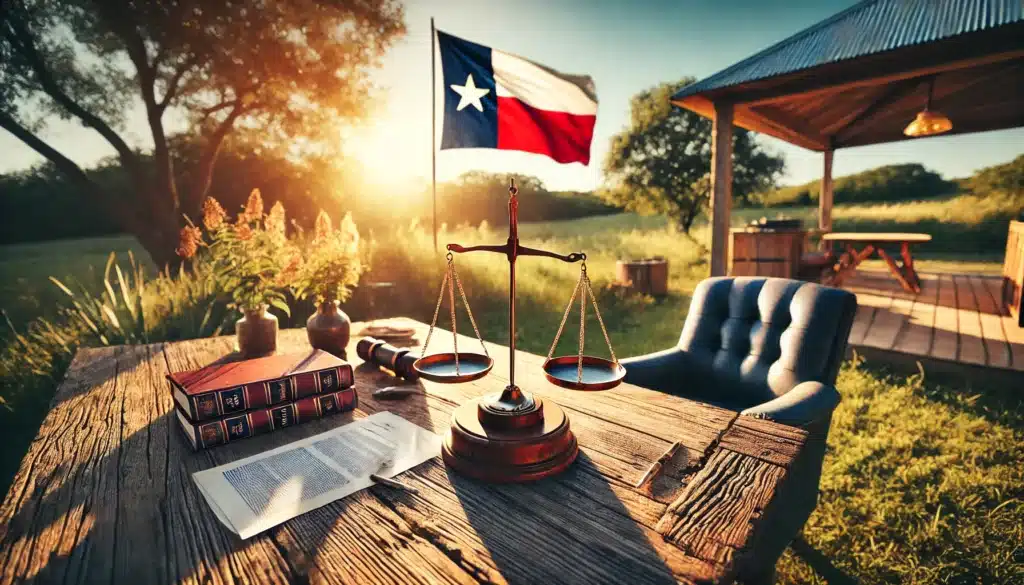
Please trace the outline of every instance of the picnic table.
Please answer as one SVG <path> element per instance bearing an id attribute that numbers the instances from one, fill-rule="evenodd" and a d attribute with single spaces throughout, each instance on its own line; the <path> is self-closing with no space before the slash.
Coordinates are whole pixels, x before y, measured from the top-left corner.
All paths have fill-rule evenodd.
<path id="1" fill-rule="evenodd" d="M 421 381 L 424 393 L 401 401 L 375 401 L 370 393 L 396 380 L 355 357 L 355 335 L 347 352 L 356 370 L 357 410 L 204 451 L 192 452 L 172 417 L 172 399 L 164 377 L 167 372 L 197 368 L 230 354 L 235 340 L 225 337 L 159 344 L 79 350 L 0 510 L 0 582 L 227 583 L 731 583 L 756 562 L 760 548 L 774 538 L 773 525 L 785 514 L 787 470 L 802 453 L 806 434 L 801 430 L 626 384 L 605 392 L 576 392 L 549 385 L 541 372 L 542 357 L 521 352 L 517 356 L 520 385 L 563 407 L 581 446 L 580 456 L 566 473 L 536 483 L 504 485 L 482 483 L 450 472 L 437 457 L 396 477 L 419 491 L 417 495 L 379 485 L 298 517 L 244 542 L 218 522 L 192 481 L 191 474 L 315 434 L 386 409 L 435 432 L 445 433 L 455 406 L 506 384 L 507 348 L 488 344 L 497 364 L 488 378 L 454 386 Z M 644 489 L 632 485 L 675 440 L 683 445 L 662 475 Z M 281 331 L 278 351 L 309 351 L 304 330 Z M 393 320 L 376 322 L 416 327 L 422 340 L 427 328 L 420 322 Z"/>
<path id="2" fill-rule="evenodd" d="M 845 249 L 834 266 L 832 273 L 826 283 L 832 286 L 840 286 L 842 282 L 856 271 L 858 265 L 873 254 L 877 254 L 886 264 L 890 271 L 905 291 L 916 294 L 921 291 L 919 278 L 914 268 L 910 245 L 930 242 L 933 236 L 923 233 L 872 233 L 836 232 L 824 234 L 821 239 L 825 242 L 834 243 Z M 899 245 L 900 265 L 884 248 L 892 245 Z"/>

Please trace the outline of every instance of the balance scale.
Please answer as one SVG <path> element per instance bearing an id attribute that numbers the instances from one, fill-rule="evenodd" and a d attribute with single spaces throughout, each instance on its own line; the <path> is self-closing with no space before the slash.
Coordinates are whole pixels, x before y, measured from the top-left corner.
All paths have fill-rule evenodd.
<path id="1" fill-rule="evenodd" d="M 521 246 L 518 237 L 518 191 L 512 178 L 509 187 L 509 237 L 504 245 L 464 246 L 452 243 L 447 244 L 447 265 L 434 313 L 420 359 L 413 366 L 422 378 L 441 383 L 464 383 L 485 377 L 494 365 L 480 334 L 455 267 L 453 254 L 480 251 L 504 254 L 510 265 L 509 312 L 509 384 L 500 392 L 474 400 L 457 408 L 442 447 L 442 456 L 446 465 L 465 475 L 489 482 L 522 482 L 540 479 L 563 472 L 578 456 L 578 446 L 565 413 L 555 403 L 548 403 L 519 388 L 515 383 L 516 261 L 519 256 L 543 256 L 571 263 L 582 262 L 580 275 L 543 366 L 548 381 L 564 388 L 575 390 L 605 390 L 619 385 L 626 373 L 615 356 L 586 271 L 586 255 L 582 253 L 560 254 Z M 583 354 L 585 313 L 588 297 L 592 304 L 611 356 L 610 360 Z M 455 291 L 456 287 L 484 353 L 458 351 L 455 317 Z M 580 334 L 578 355 L 552 357 L 577 295 L 580 299 Z M 449 298 L 453 352 L 428 354 L 427 350 L 436 325 L 440 308 L 445 296 Z"/>

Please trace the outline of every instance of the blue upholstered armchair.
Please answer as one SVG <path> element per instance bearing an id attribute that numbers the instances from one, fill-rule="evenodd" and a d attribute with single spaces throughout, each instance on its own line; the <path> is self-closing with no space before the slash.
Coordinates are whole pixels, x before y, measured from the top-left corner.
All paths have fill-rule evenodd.
<path id="1" fill-rule="evenodd" d="M 846 291 L 804 282 L 777 278 L 709 278 L 697 286 L 677 347 L 623 361 L 629 383 L 721 406 L 741 413 L 804 428 L 810 433 L 809 442 L 789 473 L 793 487 L 784 524 L 775 555 L 765 555 L 773 565 L 763 569 L 770 573 L 778 556 L 805 523 L 816 504 L 825 443 L 833 411 L 841 398 L 833 386 L 847 346 L 847 340 L 857 307 L 856 296 Z"/>

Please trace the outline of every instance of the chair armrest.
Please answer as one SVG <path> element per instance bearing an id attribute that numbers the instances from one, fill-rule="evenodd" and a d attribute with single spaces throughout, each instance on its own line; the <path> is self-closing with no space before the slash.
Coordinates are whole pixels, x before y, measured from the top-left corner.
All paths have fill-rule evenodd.
<path id="1" fill-rule="evenodd" d="M 785 394 L 767 402 L 741 411 L 742 415 L 754 416 L 771 420 L 793 426 L 807 426 L 822 420 L 827 420 L 840 401 L 840 396 L 834 387 L 815 381 L 807 381 L 799 384 Z"/>
<path id="2" fill-rule="evenodd" d="M 654 390 L 671 392 L 678 387 L 682 376 L 687 369 L 686 365 L 688 361 L 687 355 L 683 350 L 675 348 L 620 360 L 620 364 L 626 369 L 625 382 Z"/>

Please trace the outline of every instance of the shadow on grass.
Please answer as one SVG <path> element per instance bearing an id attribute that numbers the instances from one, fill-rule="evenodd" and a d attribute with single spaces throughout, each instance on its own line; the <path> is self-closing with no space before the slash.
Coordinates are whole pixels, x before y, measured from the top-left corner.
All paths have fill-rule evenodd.
<path id="1" fill-rule="evenodd" d="M 1024 395 L 1019 387 L 1001 383 L 1001 379 L 989 384 L 980 383 L 962 374 L 947 372 L 933 372 L 923 365 L 924 376 L 920 386 L 923 394 L 928 400 L 942 404 L 954 410 L 982 418 L 989 422 L 1019 429 L 1024 429 Z M 922 370 L 912 371 L 911 367 L 867 361 L 858 366 L 864 370 L 879 378 L 891 377 L 899 381 L 910 381 L 920 377 Z"/>
<path id="2" fill-rule="evenodd" d="M 830 585 L 858 585 L 858 581 L 835 566 L 825 554 L 816 549 L 805 540 L 802 535 L 798 535 L 790 544 L 790 549 Z"/>

